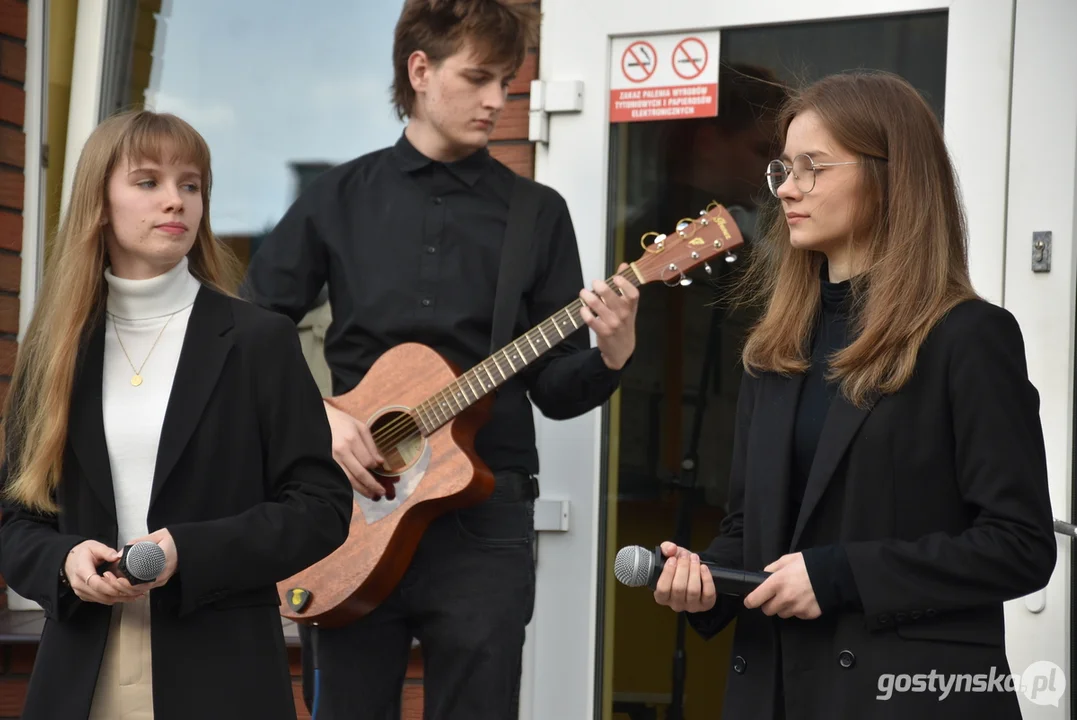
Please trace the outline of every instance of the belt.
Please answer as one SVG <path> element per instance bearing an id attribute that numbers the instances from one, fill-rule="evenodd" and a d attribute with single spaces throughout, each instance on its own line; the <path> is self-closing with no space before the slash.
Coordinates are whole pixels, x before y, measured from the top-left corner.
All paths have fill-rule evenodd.
<path id="1" fill-rule="evenodd" d="M 540 490 L 538 477 L 516 472 L 500 472 L 495 474 L 495 487 L 490 499 L 505 502 L 522 502 L 534 500 L 538 498 Z"/>

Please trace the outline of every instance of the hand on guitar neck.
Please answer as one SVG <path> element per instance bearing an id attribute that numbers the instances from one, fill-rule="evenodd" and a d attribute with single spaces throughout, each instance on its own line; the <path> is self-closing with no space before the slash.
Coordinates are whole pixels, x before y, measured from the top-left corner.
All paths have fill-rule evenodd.
<path id="1" fill-rule="evenodd" d="M 378 499 L 386 494 L 393 500 L 396 493 L 391 485 L 385 485 L 378 481 L 368 470 L 384 463 L 384 458 L 379 454 L 369 429 L 366 424 L 326 402 L 325 407 L 332 434 L 334 458 L 345 472 L 354 489 L 368 499 Z"/>
<path id="2" fill-rule="evenodd" d="M 635 347 L 635 323 L 640 292 L 622 275 L 629 267 L 626 263 L 622 263 L 613 279 L 613 286 L 600 280 L 593 282 L 593 292 L 585 289 L 580 292 L 580 299 L 585 303 L 580 313 L 583 320 L 596 333 L 596 344 L 607 367 L 613 370 L 621 370 L 633 354 Z"/>

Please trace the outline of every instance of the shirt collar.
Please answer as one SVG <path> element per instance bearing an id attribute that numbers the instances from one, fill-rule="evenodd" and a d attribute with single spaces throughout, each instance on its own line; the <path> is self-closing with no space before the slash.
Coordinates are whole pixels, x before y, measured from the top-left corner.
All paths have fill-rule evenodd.
<path id="1" fill-rule="evenodd" d="M 488 167 L 491 159 L 488 149 L 483 148 L 460 160 L 449 163 L 435 162 L 423 154 L 407 139 L 406 135 L 402 133 L 394 148 L 394 153 L 399 166 L 404 172 L 413 173 L 431 165 L 437 165 L 446 169 L 452 174 L 470 186 L 474 186 Z"/>

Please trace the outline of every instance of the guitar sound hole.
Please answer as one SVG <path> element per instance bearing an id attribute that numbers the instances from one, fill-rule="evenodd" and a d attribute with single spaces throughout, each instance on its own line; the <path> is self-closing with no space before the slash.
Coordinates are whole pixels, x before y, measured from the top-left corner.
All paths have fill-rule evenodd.
<path id="1" fill-rule="evenodd" d="M 395 475 L 405 472 L 421 455 L 424 439 L 411 415 L 402 411 L 391 411 L 380 416 L 371 424 L 370 429 L 379 450 L 386 462 L 388 470 L 380 470 L 380 474 Z"/>

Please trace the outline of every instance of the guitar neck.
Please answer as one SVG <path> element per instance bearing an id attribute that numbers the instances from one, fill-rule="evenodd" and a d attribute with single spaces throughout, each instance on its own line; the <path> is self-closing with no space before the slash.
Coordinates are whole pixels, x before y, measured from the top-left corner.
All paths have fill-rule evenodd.
<path id="1" fill-rule="evenodd" d="M 578 298 L 565 307 L 481 362 L 415 408 L 416 419 L 425 434 L 429 434 L 459 415 L 523 370 L 576 331 L 585 325 L 581 313 L 583 302 Z M 630 266 L 618 275 L 638 288 L 640 281 Z M 620 295 L 619 290 L 610 277 L 606 284 Z"/>

